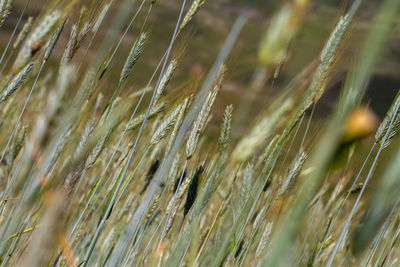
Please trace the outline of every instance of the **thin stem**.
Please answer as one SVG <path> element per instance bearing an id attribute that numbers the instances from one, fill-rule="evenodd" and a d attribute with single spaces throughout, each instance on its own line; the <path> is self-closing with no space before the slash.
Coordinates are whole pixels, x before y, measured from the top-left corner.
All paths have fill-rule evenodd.
<path id="1" fill-rule="evenodd" d="M 171 206 L 174 207 L 175 205 L 175 201 L 181 185 L 183 181 L 184 173 L 186 169 L 188 161 L 186 158 L 181 174 L 180 178 L 179 176 L 178 184 L 177 188 L 171 200 L 172 202 Z M 156 250 L 157 252 L 160 248 L 161 242 L 163 238 L 165 238 L 167 227 L 167 225 L 172 215 L 173 214 L 169 213 L 167 219 L 165 223 L 160 237 L 157 243 L 158 245 Z"/>
<path id="2" fill-rule="evenodd" d="M 381 230 L 374 243 L 369 254 L 366 263 L 363 265 L 368 266 L 370 266 L 371 261 L 377 250 L 379 246 L 379 245 L 383 238 L 390 225 L 391 221 L 395 215 L 395 212 L 397 208 L 400 201 L 400 200 L 397 200 L 397 201 L 393 207 L 388 217 L 385 221 L 384 225 L 383 225 Z M 394 226 L 394 221 L 393 224 Z"/>
<path id="3" fill-rule="evenodd" d="M 0 59 L 0 65 L 1 65 L 4 59 L 5 55 L 7 52 L 13 38 L 15 34 L 23 16 L 30 2 L 30 0 L 26 0 L 28 1 L 26 2 L 22 12 L 12 33 L 11 37 L 10 37 L 5 49 L 2 54 L 2 55 Z"/>
<path id="4" fill-rule="evenodd" d="M 146 149 L 144 153 L 142 155 L 134 170 L 124 185 L 121 191 L 121 192 L 115 202 L 115 205 L 117 205 L 117 204 L 120 200 L 124 194 L 128 186 L 132 181 L 135 175 L 138 168 L 141 164 L 148 152 L 151 148 L 151 145 L 149 145 Z"/>
<path id="5" fill-rule="evenodd" d="M 191 108 L 185 118 L 177 134 L 167 155 L 162 162 L 154 178 L 141 202 L 133 215 L 128 227 L 126 228 L 125 233 L 117 243 L 111 259 L 112 265 L 117 265 L 125 251 L 129 243 L 136 234 L 141 224 L 144 215 L 152 201 L 153 198 L 175 157 L 184 140 L 184 138 L 192 125 L 196 117 L 208 91 L 214 81 L 218 71 L 229 55 L 247 19 L 249 11 L 247 7 L 236 20 L 234 25 L 225 42 L 214 64 L 202 86 Z"/>
<path id="6" fill-rule="evenodd" d="M 318 258 L 320 254 L 321 253 L 325 243 L 331 232 L 332 231 L 337 219 L 339 218 L 340 212 L 351 193 L 351 190 L 349 190 L 346 195 L 344 199 L 342 200 L 338 209 L 336 213 L 336 215 L 331 224 L 326 235 L 326 237 L 323 241 L 321 245 L 315 258 L 314 263 Z M 355 185 L 358 181 L 360 177 L 362 172 L 364 169 L 366 165 L 368 160 L 372 154 L 373 151 L 376 145 L 376 143 L 374 143 L 371 147 L 359 171 L 350 188 L 354 188 Z"/>
<path id="7" fill-rule="evenodd" d="M 342 242 L 347 231 L 350 225 L 351 220 L 355 213 L 357 207 L 368 183 L 371 177 L 377 163 L 377 161 L 384 147 L 384 145 L 386 141 L 393 126 L 394 121 L 396 117 L 397 116 L 392 116 L 390 123 L 376 155 L 366 178 L 359 194 L 347 219 L 339 237 L 332 253 L 328 261 L 327 266 L 328 267 L 332 266 L 333 261 L 341 243 Z M 400 102 L 397 104 L 393 114 L 397 114 L 398 111 L 400 106 Z"/>
<path id="8" fill-rule="evenodd" d="M 146 0 L 143 0 L 137 11 L 126 28 L 124 32 L 118 42 L 112 53 L 105 66 L 103 72 L 108 69 L 109 66 L 121 44 L 123 40 L 127 34 L 132 25 L 135 20 L 137 16 L 141 10 Z M 152 3 L 149 9 L 148 14 L 150 13 L 153 3 Z M 147 17 L 146 18 L 147 20 Z"/>
<path id="9" fill-rule="evenodd" d="M 168 51 L 158 80 L 157 85 L 155 89 L 151 100 L 147 110 L 145 116 L 138 134 L 133 147 L 131 151 L 127 162 L 123 170 L 121 178 L 118 182 L 114 193 L 108 206 L 107 210 L 102 219 L 90 244 L 87 252 L 85 258 L 84 262 L 83 267 L 86 267 L 92 254 L 95 244 L 96 244 L 102 229 L 106 221 L 107 217 L 110 213 L 113 206 L 118 193 L 123 182 L 130 164 L 133 158 L 134 153 L 135 153 L 138 142 L 143 132 L 145 124 L 149 116 L 151 108 L 155 99 L 156 94 L 162 78 L 162 76 L 166 67 L 168 59 L 172 49 L 173 44 L 174 44 L 178 29 L 183 13 L 184 8 L 187 0 L 183 0 L 183 2 L 180 13 Z"/>
<path id="10" fill-rule="evenodd" d="M 312 118 L 313 117 L 316 105 L 316 102 L 314 102 L 310 116 L 307 123 L 306 129 L 303 136 L 300 146 L 300 148 L 302 148 L 305 142 L 305 140 L 309 130 Z"/>
<path id="11" fill-rule="evenodd" d="M 32 86 L 27 98 L 21 111 L 18 118 L 16 123 L 10 136 L 8 140 L 5 148 L 1 156 L 0 161 L 1 162 L 2 162 L 14 136 L 21 120 L 29 101 L 35 88 L 40 75 L 46 62 L 47 61 L 43 60 L 38 73 Z"/>

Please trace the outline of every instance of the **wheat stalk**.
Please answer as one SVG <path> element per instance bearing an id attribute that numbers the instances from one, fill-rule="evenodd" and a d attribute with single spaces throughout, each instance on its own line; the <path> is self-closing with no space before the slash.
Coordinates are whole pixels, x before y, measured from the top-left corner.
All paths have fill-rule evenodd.
<path id="1" fill-rule="evenodd" d="M 161 141 L 168 133 L 176 122 L 176 120 L 182 108 L 182 104 L 181 104 L 176 107 L 166 119 L 159 125 L 151 138 L 150 143 L 152 145 L 154 145 Z"/>
<path id="2" fill-rule="evenodd" d="M 127 130 L 132 130 L 139 126 L 143 121 L 145 117 L 145 114 L 141 114 L 134 119 L 132 121 L 128 126 Z M 167 104 L 164 102 L 162 102 L 156 105 L 150 110 L 149 117 L 150 118 L 159 113 L 160 113 L 165 106 Z"/>
<path id="3" fill-rule="evenodd" d="M 253 184 L 252 183 L 252 179 L 254 175 L 254 165 L 250 163 L 248 163 L 245 169 L 243 174 L 243 178 L 240 190 L 239 200 L 241 200 L 239 202 L 241 206 L 244 206 L 249 197 Z"/>
<path id="4" fill-rule="evenodd" d="M 1 0 L 0 5 L 0 27 L 3 26 L 4 23 L 6 19 L 10 13 L 10 11 L 12 7 L 14 0 Z"/>
<path id="5" fill-rule="evenodd" d="M 147 34 L 146 32 L 142 32 L 137 39 L 131 49 L 128 57 L 121 73 L 120 79 L 120 83 L 126 79 L 127 78 L 128 78 L 131 72 L 132 68 L 135 64 L 139 58 L 143 51 L 144 46 L 147 39 Z"/>
<path id="6" fill-rule="evenodd" d="M 400 93 L 398 93 L 386 116 L 380 125 L 375 135 L 375 139 L 376 143 L 380 143 L 388 130 L 390 122 L 391 122 L 393 117 L 395 117 L 391 129 L 386 138 L 386 140 L 384 144 L 382 144 L 384 149 L 385 148 L 389 145 L 392 138 L 399 132 L 400 128 L 400 111 L 395 112 L 394 108 L 398 105 L 399 105 L 400 99 Z"/>
<path id="7" fill-rule="evenodd" d="M 106 4 L 105 5 L 102 10 L 98 16 L 98 17 L 92 28 L 92 32 L 95 33 L 98 31 L 105 17 L 106 16 L 111 5 L 111 2 Z"/>
<path id="8" fill-rule="evenodd" d="M 298 176 L 299 176 L 302 169 L 307 158 L 307 154 L 305 152 L 301 152 L 297 157 L 285 180 L 283 182 L 278 192 L 279 195 L 283 195 L 286 194 L 289 189 L 290 186 Z"/>
<path id="9" fill-rule="evenodd" d="M 194 123 L 187 142 L 186 147 L 186 156 L 188 159 L 192 157 L 197 145 L 198 141 L 200 135 L 203 130 L 208 118 L 217 95 L 222 85 L 223 75 L 225 71 L 225 67 L 221 67 L 219 77 L 215 85 L 213 90 L 211 90 L 207 96 L 201 109 Z"/>
<path id="10" fill-rule="evenodd" d="M 202 6 L 205 4 L 206 0 L 194 0 L 191 6 L 187 12 L 181 24 L 179 29 L 180 31 L 184 29 L 187 25 L 193 18 Z"/>
<path id="11" fill-rule="evenodd" d="M 21 86 L 27 79 L 31 73 L 33 69 L 34 65 L 34 63 L 29 63 L 26 67 L 21 70 L 7 86 L 5 90 L 1 93 L 0 98 L 0 103 L 3 102 L 18 89 L 21 87 Z"/>
<path id="12" fill-rule="evenodd" d="M 65 49 L 61 60 L 61 65 L 65 65 L 69 63 L 71 60 L 72 59 L 76 43 L 76 41 L 78 34 L 78 26 L 77 24 L 73 24 L 71 28 L 70 36 L 69 38 Z"/>
<path id="13" fill-rule="evenodd" d="M 264 251 L 268 250 L 269 243 L 272 230 L 273 222 L 268 222 L 264 230 L 261 238 L 256 249 L 255 254 L 255 258 L 258 259 L 264 252 Z"/>
<path id="14" fill-rule="evenodd" d="M 51 33 L 54 28 L 62 18 L 63 13 L 59 10 L 55 10 L 44 17 L 38 25 L 33 29 L 31 33 L 27 38 L 22 46 L 14 64 L 14 68 L 18 68 L 25 65 L 31 58 L 44 44 L 44 39 Z"/>
<path id="15" fill-rule="evenodd" d="M 156 92 L 153 104 L 154 105 L 157 103 L 163 92 L 168 84 L 174 73 L 178 63 L 176 59 L 172 59 L 165 72 L 159 83 L 158 87 L 156 88 L 157 92 Z"/>
<path id="16" fill-rule="evenodd" d="M 23 27 L 17 37 L 13 45 L 13 48 L 16 49 L 19 44 L 23 41 L 29 32 L 32 26 L 33 22 L 33 17 L 29 17 L 25 23 Z"/>
<path id="17" fill-rule="evenodd" d="M 218 141 L 219 151 L 221 153 L 226 150 L 227 147 L 230 140 L 231 134 L 232 115 L 233 111 L 233 107 L 232 105 L 228 105 L 225 110 L 224 115 L 224 117 Z"/>

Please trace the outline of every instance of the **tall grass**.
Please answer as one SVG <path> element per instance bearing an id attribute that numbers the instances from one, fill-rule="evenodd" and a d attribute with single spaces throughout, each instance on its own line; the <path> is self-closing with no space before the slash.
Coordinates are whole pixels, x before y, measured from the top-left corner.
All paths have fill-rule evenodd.
<path id="1" fill-rule="evenodd" d="M 397 136 L 400 126 L 400 92 L 378 127 L 377 117 L 365 102 L 365 89 L 391 37 L 398 33 L 394 24 L 399 13 L 400 2 L 396 0 L 381 1 L 365 41 L 351 62 L 342 56 L 357 23 L 356 15 L 363 1 L 357 0 L 338 12 L 336 22 L 317 56 L 276 93 L 268 104 L 259 105 L 255 98 L 241 95 L 237 105 L 229 103 L 218 112 L 236 57 L 230 57 L 253 10 L 254 1 L 247 1 L 238 13 L 221 48 L 208 44 L 218 55 L 204 77 L 190 79 L 179 88 L 177 74 L 187 74 L 184 64 L 190 56 L 191 24 L 210 2 L 205 0 L 179 1 L 175 3 L 173 28 L 158 59 L 154 62 L 153 47 L 158 47 L 155 28 L 165 22 L 154 19 L 154 11 L 162 10 L 162 1 L 105 0 L 101 1 L 47 1 L 39 14 L 32 15 L 20 26 L 30 3 L 26 0 L 22 10 L 12 1 L 0 1 L 0 27 L 8 23 L 11 15 L 20 17 L 8 39 L 1 58 L 0 133 L 0 262 L 1 266 L 302 266 L 383 266 L 398 265 L 400 222 L 399 150 Z M 299 52 L 294 46 L 313 1 L 289 1 L 277 10 L 265 32 L 259 32 L 261 46 L 253 52 L 255 73 L 244 93 L 264 97 L 265 89 L 274 88 L 288 59 Z M 315 116 L 315 110 L 344 60 L 347 66 L 347 77 L 336 105 L 320 122 Z M 149 75 L 146 86 L 139 88 L 136 79 Z M 152 61 L 151 70 L 140 64 Z"/>

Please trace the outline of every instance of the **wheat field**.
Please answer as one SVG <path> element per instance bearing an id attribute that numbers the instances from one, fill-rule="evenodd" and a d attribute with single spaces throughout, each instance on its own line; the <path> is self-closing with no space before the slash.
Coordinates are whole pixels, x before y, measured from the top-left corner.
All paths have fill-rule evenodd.
<path id="1" fill-rule="evenodd" d="M 400 62 L 398 46 L 400 29 L 400 0 L 361 0 L 335 1 L 289 0 L 285 1 L 179 0 L 0 0 L 0 266 L 345 266 L 400 266 L 400 142 L 397 134 L 400 130 Z"/>

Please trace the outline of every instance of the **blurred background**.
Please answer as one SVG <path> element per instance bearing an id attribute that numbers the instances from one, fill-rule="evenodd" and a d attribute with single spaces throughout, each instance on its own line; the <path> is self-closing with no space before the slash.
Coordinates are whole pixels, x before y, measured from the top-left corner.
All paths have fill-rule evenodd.
<path id="1" fill-rule="evenodd" d="M 258 64 L 258 52 L 261 40 L 274 14 L 288 1 L 257 0 L 251 8 L 250 16 L 229 60 L 227 78 L 221 94 L 217 99 L 216 116 L 220 116 L 227 103 L 239 104 L 243 95 L 256 94 L 253 98 L 253 108 L 248 112 L 254 116 L 269 103 L 282 89 L 287 87 L 291 80 L 318 56 L 338 17 L 339 11 L 344 10 L 353 1 L 321 0 L 312 0 L 306 11 L 303 23 L 289 46 L 286 57 L 275 80 L 266 84 L 262 90 L 256 93 L 248 88 Z M 195 81 L 200 81 L 214 61 L 234 21 L 247 1 L 229 0 L 208 0 L 184 33 L 179 38 L 174 54 L 181 62 L 172 81 L 171 88 L 177 88 L 177 93 L 181 93 Z M 122 94 L 144 88 L 170 41 L 181 3 L 173 0 L 159 0 L 150 14 L 149 25 L 150 40 L 136 68 L 135 76 Z M 330 82 L 329 89 L 317 105 L 314 122 L 323 117 L 334 107 L 348 70 L 354 61 L 360 46 L 363 42 L 371 24 L 374 13 L 379 5 L 380 0 L 368 0 L 363 3 L 355 19 L 345 47 L 342 48 L 341 62 L 336 62 L 336 70 Z M 364 101 L 382 118 L 400 86 L 400 19 L 395 26 L 395 32 L 387 46 L 384 53 L 371 78 Z M 123 42 L 102 85 L 103 91 L 112 93 L 118 81 L 120 71 L 145 17 L 146 12 L 140 12 L 139 16 Z M 115 1 L 110 12 L 96 37 L 87 57 L 83 58 L 88 41 L 85 42 L 72 62 L 82 61 L 85 67 L 92 61 L 101 42 L 109 34 L 107 26 L 111 24 L 122 1 Z M 0 45 L 3 50 L 26 3 L 26 0 L 16 0 L 14 10 L 1 29 Z M 35 0 L 30 2 L 18 30 L 22 27 L 29 16 L 39 16 L 43 6 L 49 4 L 51 0 Z M 49 64 L 57 64 L 68 39 L 72 20 L 66 22 L 66 27 L 52 56 L 54 60 Z M 101 9 L 101 1 L 86 0 L 87 6 L 94 5 Z M 219 129 L 211 127 L 211 132 Z M 141 1 L 135 1 L 138 6 Z M 114 40 L 114 45 L 119 40 Z M 247 127 L 243 124 L 242 129 Z M 144 9 L 148 8 L 145 4 Z"/>

